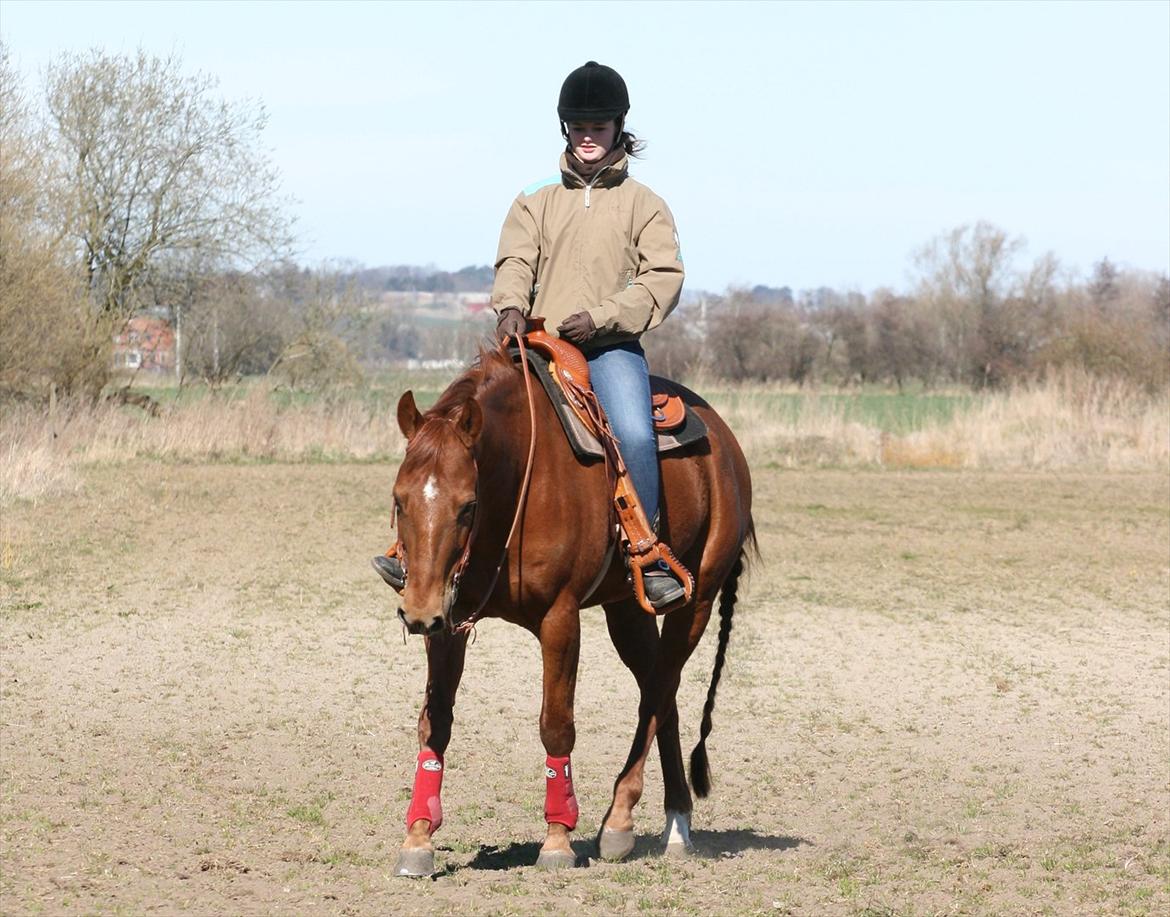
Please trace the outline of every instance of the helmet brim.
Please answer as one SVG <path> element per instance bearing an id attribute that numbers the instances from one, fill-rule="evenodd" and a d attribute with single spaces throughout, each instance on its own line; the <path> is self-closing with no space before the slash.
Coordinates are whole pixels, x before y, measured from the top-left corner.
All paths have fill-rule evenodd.
<path id="1" fill-rule="evenodd" d="M 584 121 L 603 121 L 616 120 L 625 116 L 628 110 L 614 109 L 574 109 L 558 108 L 558 115 L 561 121 L 565 122 Z"/>

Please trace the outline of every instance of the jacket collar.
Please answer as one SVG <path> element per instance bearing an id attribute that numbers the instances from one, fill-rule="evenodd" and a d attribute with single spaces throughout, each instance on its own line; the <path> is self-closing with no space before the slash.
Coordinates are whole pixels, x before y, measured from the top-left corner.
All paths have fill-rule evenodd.
<path id="1" fill-rule="evenodd" d="M 598 172 L 591 183 L 593 187 L 611 187 L 620 184 L 628 176 L 629 156 L 623 152 L 619 157 Z M 563 184 L 570 188 L 585 188 L 589 183 L 573 170 L 568 154 L 563 152 L 560 157 L 560 168 Z"/>

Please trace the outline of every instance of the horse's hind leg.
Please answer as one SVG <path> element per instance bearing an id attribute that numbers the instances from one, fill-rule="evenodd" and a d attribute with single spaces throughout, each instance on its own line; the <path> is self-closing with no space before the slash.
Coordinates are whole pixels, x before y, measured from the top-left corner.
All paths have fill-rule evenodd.
<path id="1" fill-rule="evenodd" d="M 666 820 L 663 841 L 667 854 L 685 854 L 691 851 L 689 831 L 693 803 L 686 779 L 679 729 L 677 702 L 672 698 L 669 710 L 663 717 L 657 736 L 657 741 L 664 781 L 664 793 Z"/>
<path id="2" fill-rule="evenodd" d="M 620 658 L 633 674 L 639 689 L 640 699 L 634 740 L 625 765 L 615 782 L 613 801 L 603 820 L 598 839 L 599 854 L 602 859 L 619 860 L 627 856 L 634 846 L 633 809 L 640 799 L 643 791 L 643 771 L 646 757 L 656 729 L 652 691 L 655 660 L 658 649 L 658 634 L 654 619 L 647 615 L 633 599 L 605 604 L 606 619 L 611 639 Z"/>
<path id="3" fill-rule="evenodd" d="M 632 599 L 605 605 L 610 635 L 620 657 L 633 673 L 640 689 L 638 722 L 627 762 L 615 782 L 613 799 L 599 835 L 599 851 L 603 859 L 621 859 L 633 849 L 633 809 L 641 799 L 644 785 L 644 769 L 651 743 L 658 739 L 664 779 L 667 809 L 689 814 L 691 804 L 686 782 L 678 730 L 678 719 L 675 698 L 682 668 L 702 633 L 710 612 L 710 602 L 675 611 L 665 619 L 663 635 L 660 640 L 655 622 Z"/>
<path id="4" fill-rule="evenodd" d="M 662 668 L 665 678 L 661 726 L 658 736 L 658 745 L 664 780 L 665 824 L 663 842 L 667 855 L 685 855 L 691 851 L 690 825 L 693 802 L 687 782 L 680 739 L 677 694 L 682 670 L 700 641 L 710 618 L 713 600 L 704 598 L 695 605 L 693 616 L 686 620 L 678 611 L 664 619 L 661 641 Z"/>

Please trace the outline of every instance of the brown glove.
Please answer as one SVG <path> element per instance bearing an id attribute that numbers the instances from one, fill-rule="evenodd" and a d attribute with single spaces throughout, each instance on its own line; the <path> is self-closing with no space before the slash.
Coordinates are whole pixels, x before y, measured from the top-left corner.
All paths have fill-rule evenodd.
<path id="1" fill-rule="evenodd" d="M 559 336 L 579 346 L 583 345 L 597 334 L 597 329 L 591 316 L 587 311 L 581 311 L 570 316 L 561 323 L 557 329 Z"/>
<path id="2" fill-rule="evenodd" d="M 504 341 L 511 337 L 519 336 L 525 333 L 527 322 L 522 312 L 514 307 L 508 307 L 500 312 L 497 322 L 496 331 L 497 340 Z"/>

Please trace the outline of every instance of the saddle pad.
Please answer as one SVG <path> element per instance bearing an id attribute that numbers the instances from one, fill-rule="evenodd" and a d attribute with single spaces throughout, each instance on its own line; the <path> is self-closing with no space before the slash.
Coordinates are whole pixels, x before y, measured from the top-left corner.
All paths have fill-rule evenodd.
<path id="1" fill-rule="evenodd" d="M 563 392 L 549 372 L 549 361 L 541 354 L 526 348 L 529 363 L 552 403 L 567 437 L 576 455 L 580 458 L 603 458 L 604 454 L 600 443 L 584 425 L 569 405 Z M 707 435 L 706 425 L 687 404 L 685 419 L 681 426 L 668 433 L 658 432 L 657 437 L 657 450 L 660 455 L 705 439 Z M 651 391 L 677 392 L 676 386 L 668 380 L 651 375 Z M 519 350 L 513 347 L 509 351 L 514 361 L 519 361 Z"/>

